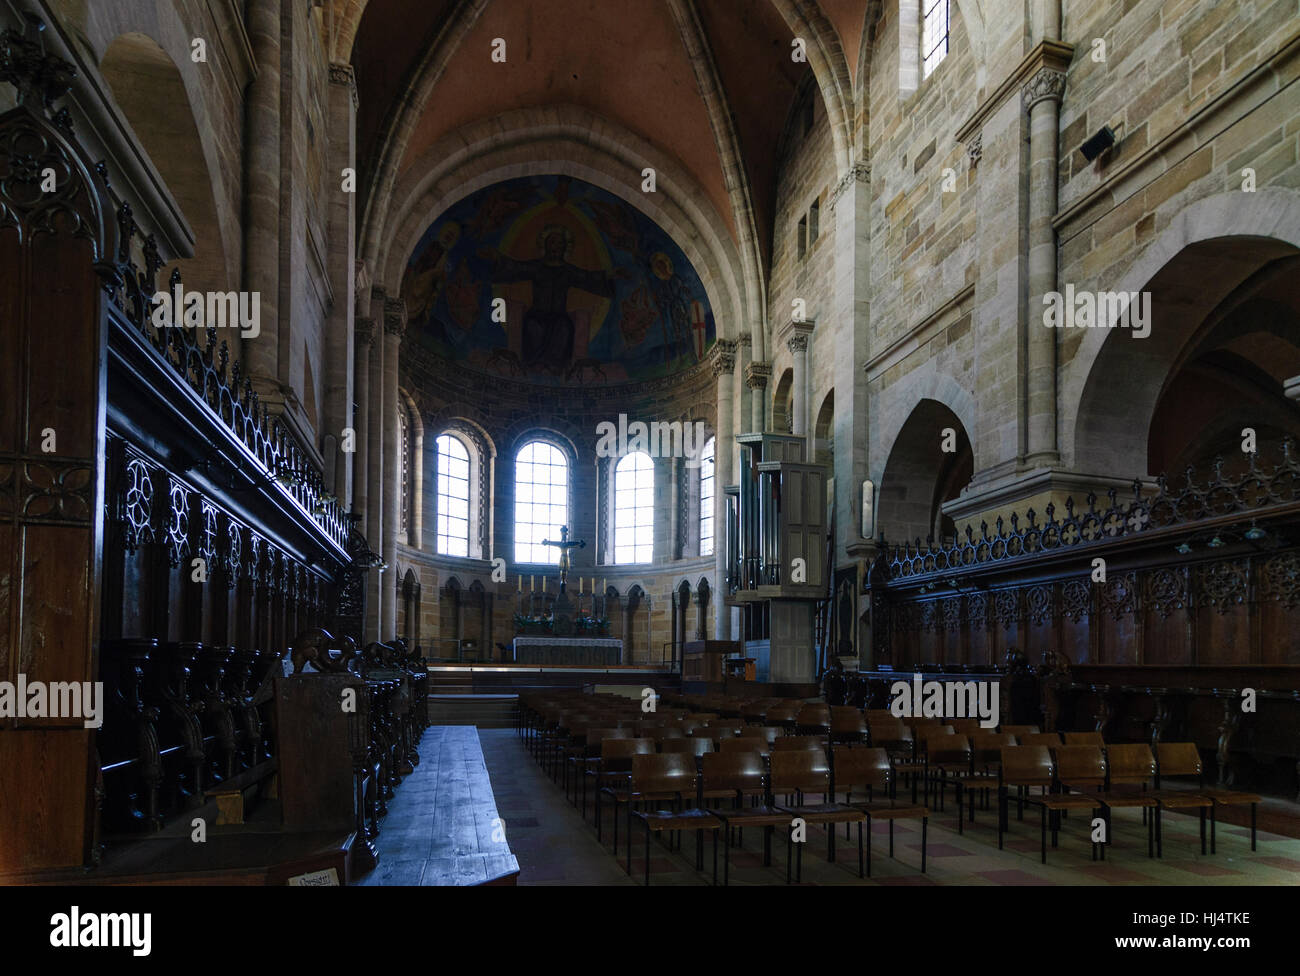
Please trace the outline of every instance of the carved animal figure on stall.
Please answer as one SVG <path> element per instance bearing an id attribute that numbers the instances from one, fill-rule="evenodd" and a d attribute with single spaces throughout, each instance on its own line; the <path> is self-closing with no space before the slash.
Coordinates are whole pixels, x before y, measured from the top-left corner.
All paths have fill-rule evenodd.
<path id="1" fill-rule="evenodd" d="M 300 673 L 308 662 L 318 671 L 328 673 L 342 673 L 350 670 L 350 663 L 357 655 L 357 646 L 350 636 L 343 637 L 341 642 L 337 640 L 326 630 L 314 627 L 298 635 L 291 647 L 291 657 L 294 675 Z M 334 650 L 339 654 L 334 657 Z"/>

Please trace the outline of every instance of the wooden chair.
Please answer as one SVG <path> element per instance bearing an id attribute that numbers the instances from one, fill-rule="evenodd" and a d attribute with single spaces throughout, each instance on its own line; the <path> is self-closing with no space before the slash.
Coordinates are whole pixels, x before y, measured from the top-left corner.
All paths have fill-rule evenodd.
<path id="1" fill-rule="evenodd" d="M 1147 789 L 1154 781 L 1156 770 L 1155 758 L 1146 744 L 1113 744 L 1105 749 L 1105 759 L 1108 775 L 1104 791 L 1092 794 L 1103 805 L 1107 843 L 1112 842 L 1112 809 L 1137 807 L 1142 810 L 1143 823 L 1148 830 L 1148 857 L 1153 856 L 1153 839 L 1159 837 L 1159 802 Z M 1099 745 L 1066 745 L 1062 750 L 1100 750 Z M 1202 811 L 1201 824 L 1202 854 L 1204 853 L 1205 833 L 1204 811 Z M 1116 790 L 1115 786 L 1137 786 L 1138 790 Z"/>
<path id="2" fill-rule="evenodd" d="M 1037 734 L 1041 731 L 1037 725 L 1002 725 L 999 730 L 1004 733 L 1015 735 L 1019 741 L 1023 741 L 1023 737 L 1032 734 Z"/>
<path id="3" fill-rule="evenodd" d="M 859 857 L 859 875 L 864 878 L 862 825 L 866 822 L 865 814 L 856 808 L 836 803 L 831 798 L 830 768 L 824 752 L 819 749 L 774 751 L 771 757 L 770 792 L 774 797 L 781 795 L 794 795 L 795 805 L 774 805 L 791 819 L 788 840 L 793 837 L 793 819 L 802 819 L 806 825 L 825 824 L 828 841 L 828 861 L 835 862 L 835 823 L 856 823 L 858 827 Z M 795 881 L 801 881 L 802 843 L 795 855 Z M 822 793 L 824 802 L 820 804 L 806 804 L 803 797 L 809 793 Z M 787 859 L 787 883 L 789 880 L 789 859 Z"/>
<path id="4" fill-rule="evenodd" d="M 1104 739 L 1101 732 L 1064 732 L 1065 745 L 1087 745 L 1105 747 Z"/>
<path id="5" fill-rule="evenodd" d="M 668 831 L 695 830 L 697 839 L 696 870 L 703 868 L 703 830 L 713 830 L 713 882 L 717 881 L 717 832 L 723 823 L 709 812 L 694 805 L 699 781 L 693 757 L 687 753 L 635 754 L 632 758 L 627 800 L 628 810 L 626 871 L 631 875 L 631 841 L 633 816 L 641 822 L 645 830 L 645 884 L 649 886 L 650 842 L 651 834 Z M 633 810 L 635 803 L 666 801 L 676 803 L 677 809 Z M 687 797 L 692 805 L 683 809 Z"/>
<path id="6" fill-rule="evenodd" d="M 1051 818 L 1052 846 L 1057 848 L 1061 814 L 1071 809 L 1091 809 L 1094 820 L 1104 802 L 1097 795 L 1105 790 L 1108 779 L 1107 758 L 1101 748 L 1094 746 L 1062 746 L 1054 750 L 1057 792 L 1051 792 L 1030 802 L 1040 803 L 1042 809 L 1044 837 L 1042 859 L 1046 864 L 1046 832 L 1049 814 Z M 1092 856 L 1095 861 L 1100 850 L 1101 860 L 1105 860 L 1105 849 L 1110 836 L 1110 822 L 1106 816 L 1106 839 L 1102 843 L 1092 842 Z M 1081 792 L 1077 793 L 1070 792 L 1076 789 Z"/>
<path id="7" fill-rule="evenodd" d="M 783 736 L 772 741 L 772 752 L 805 751 L 818 751 L 825 754 L 825 740 L 818 736 Z"/>
<path id="8" fill-rule="evenodd" d="M 1034 802 L 1035 798 L 1028 797 L 1026 792 L 1036 786 L 1041 788 L 1044 795 L 1056 783 L 1056 769 L 1049 748 L 1043 745 L 1032 746 L 1018 745 L 1002 747 L 999 774 L 998 847 L 1003 850 L 1004 835 L 1009 825 L 1009 788 L 1015 787 L 1017 792 L 1018 819 L 1023 821 L 1023 807 L 1026 802 Z M 1042 859 L 1046 861 L 1047 809 L 1044 806 L 1042 828 Z"/>
<path id="9" fill-rule="evenodd" d="M 795 732 L 797 718 L 802 705 L 792 704 L 780 704 L 771 706 L 766 711 L 764 720 L 767 725 L 781 727 L 787 735 Z"/>
<path id="10" fill-rule="evenodd" d="M 741 738 L 736 740 L 724 740 L 722 752 L 704 754 L 701 793 L 701 803 L 725 826 L 724 885 L 729 884 L 729 860 L 732 841 L 733 827 L 740 827 L 743 842 L 743 826 L 747 823 L 764 827 L 764 864 L 770 864 L 770 837 L 773 824 L 767 822 L 771 817 L 759 811 L 754 802 L 766 799 L 765 769 L 762 757 L 757 751 L 726 748 L 737 742 L 758 742 L 763 740 Z M 732 800 L 731 809 L 717 809 L 713 801 Z M 755 820 L 746 820 L 746 813 L 755 815 Z M 772 813 L 771 808 L 765 806 L 760 809 Z M 786 822 L 782 819 L 774 822 Z"/>
<path id="11" fill-rule="evenodd" d="M 889 856 L 894 857 L 894 821 L 898 819 L 918 819 L 922 820 L 921 871 L 925 874 L 929 810 L 921 804 L 898 805 L 895 799 L 894 768 L 884 748 L 874 748 L 839 750 L 834 756 L 834 787 L 837 795 L 842 792 L 845 797 L 845 804 L 861 811 L 866 819 L 866 876 L 871 877 L 871 823 L 878 818 L 889 823 Z M 855 791 L 866 791 L 866 802 L 854 802 L 851 797 Z M 878 789 L 881 799 L 874 798 Z"/>
<path id="12" fill-rule="evenodd" d="M 932 784 L 936 790 L 939 801 L 939 809 L 943 811 L 945 794 L 951 777 L 969 775 L 972 771 L 973 754 L 970 739 L 965 735 L 931 735 L 925 742 L 926 753 L 925 757 L 926 775 L 925 802 L 928 807 Z M 961 809 L 959 804 L 959 822 L 961 818 Z"/>
<path id="13" fill-rule="evenodd" d="M 767 738 L 758 736 L 743 735 L 735 738 L 722 740 L 718 751 L 722 753 L 753 752 L 759 754 L 765 761 L 770 754 L 773 748 Z"/>
<path id="14" fill-rule="evenodd" d="M 1048 733 L 1035 732 L 1017 736 L 1019 745 L 1040 745 L 1046 746 L 1053 752 L 1062 746 L 1062 741 L 1059 733 Z"/>
<path id="15" fill-rule="evenodd" d="M 988 732 L 992 729 L 986 729 L 982 727 L 978 718 L 954 718 L 946 720 L 948 724 L 952 726 L 956 734 L 970 736 L 984 732 Z"/>
<path id="16" fill-rule="evenodd" d="M 588 773 L 595 777 L 595 813 L 598 841 L 603 839 L 602 829 L 603 825 L 601 798 L 606 795 L 614 804 L 614 850 L 617 851 L 618 829 L 618 805 L 628 802 L 630 776 L 633 757 L 637 755 L 655 754 L 655 741 L 649 738 L 624 738 L 602 740 L 600 760 L 594 772 Z"/>
<path id="17" fill-rule="evenodd" d="M 795 719 L 795 730 L 797 734 L 825 736 L 829 735 L 831 724 L 831 707 L 823 703 L 805 704 L 799 711 Z"/>
<path id="18" fill-rule="evenodd" d="M 734 809 L 710 805 L 709 812 L 720 820 L 725 828 L 724 884 L 729 884 L 729 860 L 733 827 L 743 832 L 744 827 L 762 828 L 764 837 L 764 867 L 771 864 L 771 833 L 777 825 L 790 829 L 791 818 L 788 813 L 773 806 L 768 792 L 763 760 L 757 751 L 737 750 L 705 754 L 703 758 L 702 792 L 706 798 L 734 799 Z M 787 844 L 787 880 L 790 873 L 791 846 Z M 744 805 L 744 799 L 761 800 L 758 804 Z M 757 741 L 740 739 L 735 741 Z"/>
<path id="19" fill-rule="evenodd" d="M 1205 854 L 1205 818 L 1208 805 L 1210 820 L 1211 853 L 1217 853 L 1215 840 L 1217 815 L 1216 801 L 1212 791 L 1203 789 L 1203 763 L 1197 746 L 1190 742 L 1177 743 L 1156 743 L 1156 758 L 1155 795 L 1162 809 L 1200 809 L 1202 853 Z M 1196 776 L 1198 787 L 1193 791 L 1162 788 L 1164 781 L 1171 776 Z M 1259 802 L 1256 796 L 1251 807 L 1251 850 L 1256 850 L 1256 823 L 1254 802 Z M 1157 825 L 1157 853 L 1162 855 L 1162 838 L 1159 819 Z M 1240 794 L 1245 798 L 1254 794 Z"/>
<path id="20" fill-rule="evenodd" d="M 1008 733 L 977 733 L 971 737 L 971 768 L 968 773 L 950 777 L 948 781 L 955 789 L 958 811 L 959 834 L 964 832 L 963 798 L 969 795 L 969 821 L 974 822 L 975 799 L 977 792 L 984 797 L 984 808 L 988 808 L 988 798 L 998 787 L 1002 748 L 1016 745 L 1016 737 Z"/>
<path id="21" fill-rule="evenodd" d="M 660 744 L 660 753 L 665 754 L 679 754 L 690 755 L 698 758 L 707 753 L 714 751 L 714 741 L 707 737 L 695 736 L 663 740 Z"/>
<path id="22" fill-rule="evenodd" d="M 831 744 L 866 742 L 870 728 L 864 715 L 857 709 L 851 706 L 836 706 L 831 708 L 829 736 Z"/>
<path id="23" fill-rule="evenodd" d="M 601 743 L 606 739 L 614 739 L 619 738 L 628 739 L 633 737 L 632 730 L 605 726 L 593 726 L 586 729 L 583 736 L 581 749 L 576 752 L 572 759 L 574 766 L 574 804 L 578 802 L 578 782 L 580 778 L 582 787 L 581 812 L 585 822 L 587 800 L 587 777 L 599 762 L 601 753 Z"/>

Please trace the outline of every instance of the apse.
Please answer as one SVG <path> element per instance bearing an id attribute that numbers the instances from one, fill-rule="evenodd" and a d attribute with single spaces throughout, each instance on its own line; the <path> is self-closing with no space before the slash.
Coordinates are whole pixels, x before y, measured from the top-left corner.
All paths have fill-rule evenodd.
<path id="1" fill-rule="evenodd" d="M 716 338 L 714 318 L 699 274 L 669 235 L 640 211 L 605 190 L 570 176 L 555 175 L 506 180 L 465 196 L 434 221 L 422 237 L 407 264 L 401 286 L 412 342 L 452 366 L 493 378 L 547 385 L 599 386 L 667 378 L 702 362 Z"/>

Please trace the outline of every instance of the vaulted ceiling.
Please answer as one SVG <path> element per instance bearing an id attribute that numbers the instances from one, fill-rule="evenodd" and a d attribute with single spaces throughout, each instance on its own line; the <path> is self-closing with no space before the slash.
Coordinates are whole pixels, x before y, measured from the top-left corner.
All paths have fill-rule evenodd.
<path id="1" fill-rule="evenodd" d="M 771 244 L 780 140 L 800 85 L 807 81 L 837 93 L 839 106 L 829 106 L 833 125 L 851 126 L 852 77 L 870 0 L 549 0 L 544 4 L 507 0 L 333 0 L 329 10 L 334 56 L 355 66 L 360 104 L 357 125 L 358 159 L 368 194 L 361 202 L 366 209 L 435 145 L 507 112 L 573 104 L 636 136 L 677 161 L 718 213 L 739 250 L 764 268 Z M 808 63 L 791 59 L 791 42 L 797 32 L 809 47 Z M 491 59 L 493 39 L 506 40 L 506 63 Z"/>

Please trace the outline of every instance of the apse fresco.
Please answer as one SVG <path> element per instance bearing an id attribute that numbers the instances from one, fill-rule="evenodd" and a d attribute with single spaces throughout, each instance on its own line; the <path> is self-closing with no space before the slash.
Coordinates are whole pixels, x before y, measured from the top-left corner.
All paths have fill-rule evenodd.
<path id="1" fill-rule="evenodd" d="M 594 384 L 649 379 L 682 370 L 701 361 L 715 338 L 714 321 L 701 280 L 683 253 L 651 219 L 617 197 L 591 184 L 562 175 L 509 180 L 478 191 L 449 208 L 423 235 L 406 269 L 401 292 L 409 313 L 408 341 L 423 343 L 438 354 L 480 371 L 542 383 Z"/>

